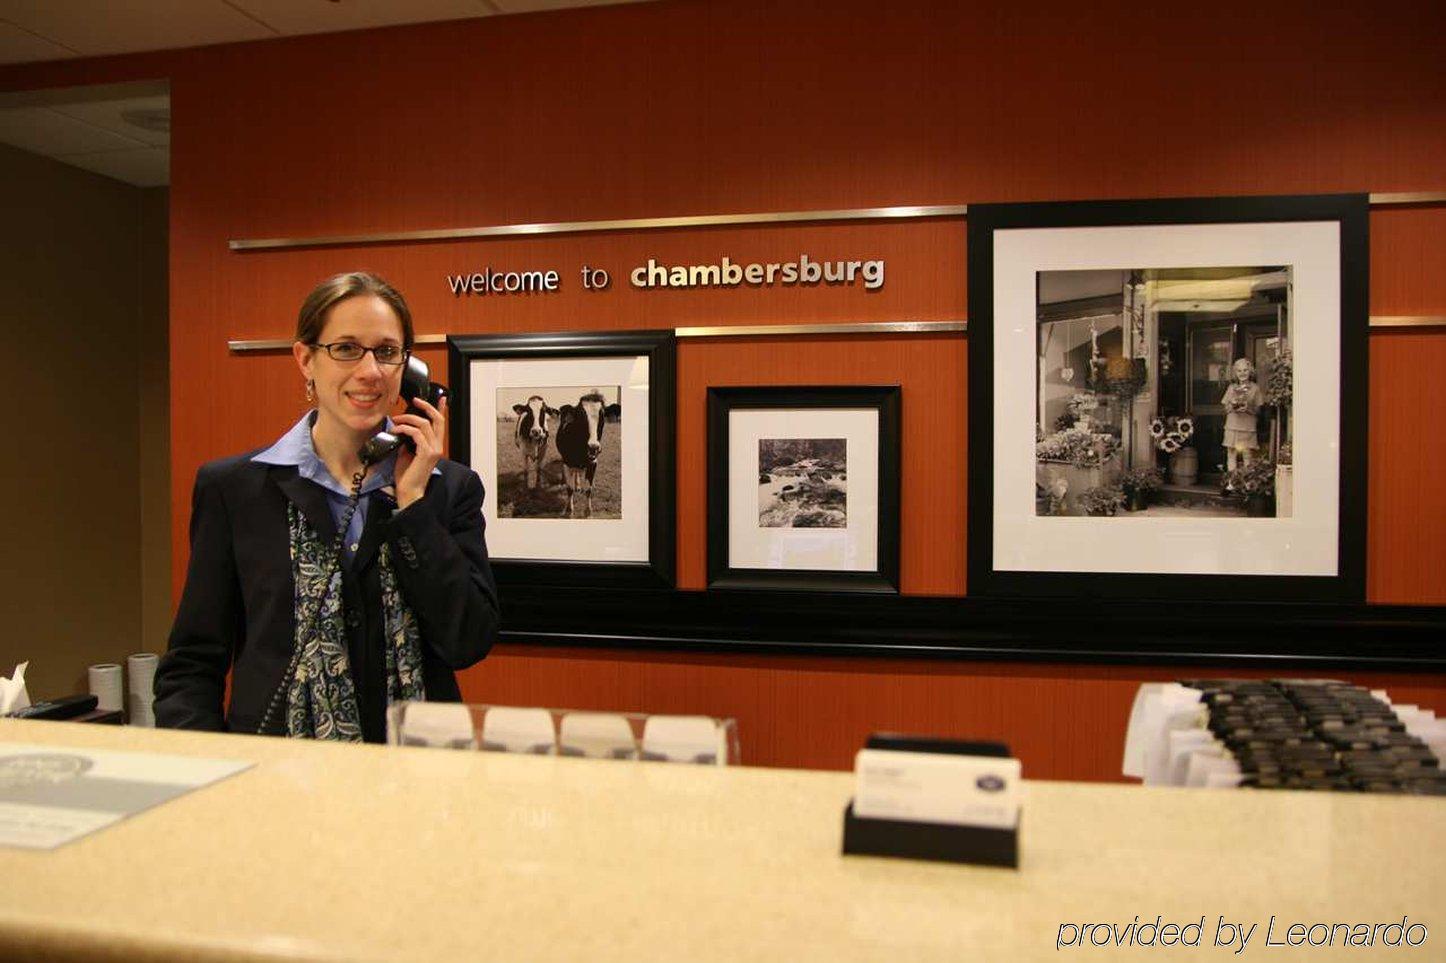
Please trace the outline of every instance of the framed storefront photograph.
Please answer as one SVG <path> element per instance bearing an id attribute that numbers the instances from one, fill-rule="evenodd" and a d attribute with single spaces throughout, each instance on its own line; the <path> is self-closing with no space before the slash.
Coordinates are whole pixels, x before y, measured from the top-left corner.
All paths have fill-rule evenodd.
<path id="1" fill-rule="evenodd" d="M 676 347 L 671 330 L 451 336 L 448 340 L 450 384 L 453 396 L 449 438 L 451 457 L 477 471 L 486 491 L 483 508 L 489 551 L 499 580 L 526 580 L 531 584 L 601 585 L 636 588 L 670 588 L 674 579 L 675 538 L 674 425 Z"/>
<path id="2" fill-rule="evenodd" d="M 1309 196 L 970 205 L 969 212 L 969 591 L 971 595 L 1081 595 L 1223 601 L 1363 601 L 1366 467 L 1368 207 L 1366 195 Z"/>
<path id="3" fill-rule="evenodd" d="M 708 587 L 898 593 L 899 577 L 901 391 L 898 386 L 716 387 L 708 389 Z"/>

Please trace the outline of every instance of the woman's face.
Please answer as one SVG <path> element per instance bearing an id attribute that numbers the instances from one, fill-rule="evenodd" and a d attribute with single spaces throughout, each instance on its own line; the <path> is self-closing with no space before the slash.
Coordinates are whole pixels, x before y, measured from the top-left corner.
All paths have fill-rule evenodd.
<path id="1" fill-rule="evenodd" d="M 359 361 L 345 362 L 334 360 L 323 348 L 311 349 L 298 343 L 295 354 L 303 375 L 314 382 L 318 416 L 357 435 L 372 433 L 394 405 L 398 397 L 403 365 L 378 364 L 373 353 L 367 352 Z M 328 311 L 318 343 L 354 342 L 369 349 L 384 345 L 403 346 L 402 324 L 392 308 L 376 295 L 362 294 L 340 301 Z"/>
<path id="2" fill-rule="evenodd" d="M 1253 366 L 1245 359 L 1241 359 L 1234 363 L 1234 373 L 1237 381 L 1241 383 L 1248 381 L 1253 371 Z"/>

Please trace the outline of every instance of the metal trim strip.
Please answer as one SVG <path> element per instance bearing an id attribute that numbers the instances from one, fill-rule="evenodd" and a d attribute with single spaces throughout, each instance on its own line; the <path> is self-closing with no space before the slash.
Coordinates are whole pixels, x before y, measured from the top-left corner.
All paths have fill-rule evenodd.
<path id="1" fill-rule="evenodd" d="M 966 215 L 968 205 L 933 205 L 829 210 L 686 216 L 524 224 L 299 238 L 232 239 L 227 244 L 232 251 L 273 250 L 304 247 L 346 246 L 499 237 L 748 225 L 753 224 L 788 224 L 818 222 L 956 217 Z"/>
<path id="2" fill-rule="evenodd" d="M 967 216 L 968 204 L 878 207 L 874 208 L 705 215 L 539 223 L 311 237 L 290 237 L 229 240 L 228 245 L 232 251 L 275 250 L 308 247 L 355 246 L 376 244 L 500 237 L 747 225 L 754 224 L 795 224 L 817 222 L 958 217 Z M 1390 206 L 1446 203 L 1446 192 L 1378 192 L 1368 195 L 1371 206 Z"/>
<path id="3" fill-rule="evenodd" d="M 769 325 L 698 326 L 674 328 L 675 337 L 681 338 L 777 337 L 831 335 L 877 335 L 967 333 L 967 320 L 907 321 Z M 1370 328 L 1402 328 L 1446 326 L 1446 315 L 1418 315 L 1414 316 L 1371 316 Z M 293 342 L 289 339 L 234 339 L 227 342 L 228 350 L 234 353 L 248 353 L 283 350 L 289 350 Z M 415 337 L 416 344 L 443 344 L 447 336 L 443 334 L 423 334 Z"/>

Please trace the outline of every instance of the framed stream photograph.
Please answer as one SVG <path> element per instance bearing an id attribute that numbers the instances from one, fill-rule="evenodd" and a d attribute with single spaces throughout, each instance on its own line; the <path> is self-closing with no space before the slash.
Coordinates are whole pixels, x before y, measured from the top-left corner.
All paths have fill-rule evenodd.
<path id="1" fill-rule="evenodd" d="M 1005 595 L 1101 595 L 1232 601 L 1363 601 L 1367 374 L 1367 198 L 1363 195 L 1310 196 L 975 205 L 969 207 L 969 593 Z"/>
<path id="2" fill-rule="evenodd" d="M 897 593 L 899 585 L 900 393 L 899 386 L 845 386 L 837 387 L 715 387 L 708 390 L 708 583 L 710 588 L 768 588 Z"/>
<path id="3" fill-rule="evenodd" d="M 672 586 L 674 571 L 674 415 L 675 341 L 671 331 L 449 336 L 449 383 L 453 397 L 450 430 L 451 458 L 471 466 L 481 477 L 486 493 L 483 507 L 489 553 L 499 578 L 524 575 L 532 581 L 656 588 Z"/>

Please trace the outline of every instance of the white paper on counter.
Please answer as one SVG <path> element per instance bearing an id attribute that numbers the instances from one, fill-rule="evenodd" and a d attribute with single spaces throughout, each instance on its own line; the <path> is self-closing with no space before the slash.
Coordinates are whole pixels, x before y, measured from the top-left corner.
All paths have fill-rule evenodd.
<path id="1" fill-rule="evenodd" d="M 49 850 L 191 791 L 252 767 L 249 761 L 201 759 L 177 756 L 0 742 L 0 845 Z"/>

